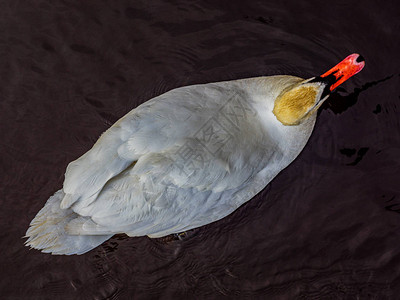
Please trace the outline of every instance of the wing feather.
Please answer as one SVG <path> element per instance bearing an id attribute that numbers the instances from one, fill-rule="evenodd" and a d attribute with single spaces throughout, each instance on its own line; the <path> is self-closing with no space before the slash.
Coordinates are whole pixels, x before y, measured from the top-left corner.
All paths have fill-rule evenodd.
<path id="1" fill-rule="evenodd" d="M 165 233 L 207 224 L 233 211 L 238 205 L 231 200 L 236 191 L 247 186 L 252 179 L 268 162 L 272 155 L 279 154 L 279 148 L 267 147 L 270 140 L 251 104 L 245 102 L 250 98 L 233 83 L 220 83 L 179 88 L 152 99 L 130 112 L 103 134 L 91 150 L 68 166 L 64 186 L 65 197 L 62 203 L 63 207 L 71 207 L 77 213 L 91 219 L 74 227 L 88 234 L 110 230 L 115 233 L 124 232 L 132 236 L 138 235 L 161 236 Z"/>

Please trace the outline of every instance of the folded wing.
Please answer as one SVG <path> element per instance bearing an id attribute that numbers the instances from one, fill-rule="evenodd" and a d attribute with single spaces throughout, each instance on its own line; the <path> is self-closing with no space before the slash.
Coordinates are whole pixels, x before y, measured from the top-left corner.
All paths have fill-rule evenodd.
<path id="1" fill-rule="evenodd" d="M 221 84 L 190 86 L 174 90 L 149 101 L 130 112 L 104 133 L 90 151 L 68 166 L 64 186 L 65 197 L 62 202 L 62 207 L 70 207 L 79 215 L 90 218 L 72 224 L 67 228 L 71 234 L 102 234 L 110 232 L 125 232 L 131 235 L 143 235 L 158 236 L 187 229 L 195 224 L 200 225 L 209 223 L 233 211 L 237 206 L 230 203 L 229 193 L 233 193 L 248 183 L 251 178 L 265 166 L 272 154 L 276 155 L 280 151 L 264 145 L 270 141 L 250 104 L 245 102 L 249 99 L 245 93 Z M 266 149 L 273 149 L 269 154 Z"/>

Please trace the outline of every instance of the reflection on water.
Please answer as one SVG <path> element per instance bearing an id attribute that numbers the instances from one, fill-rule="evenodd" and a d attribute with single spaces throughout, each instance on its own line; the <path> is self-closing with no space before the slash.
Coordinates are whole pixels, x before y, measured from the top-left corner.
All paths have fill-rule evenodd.
<path id="1" fill-rule="evenodd" d="M 374 86 L 393 78 L 394 75 L 391 75 L 379 80 L 374 81 L 365 83 L 359 88 L 354 88 L 353 92 L 346 94 L 346 91 L 341 87 L 337 88 L 336 90 L 322 106 L 321 110 L 319 112 L 324 109 L 329 109 L 336 114 L 339 114 L 345 111 L 350 107 L 356 104 L 360 94 L 364 91 Z M 379 114 L 381 107 L 379 103 L 376 108 L 373 112 Z M 342 95 L 343 91 L 345 94 Z"/>
<path id="2" fill-rule="evenodd" d="M 68 3 L 61 1 L 46 2 L 38 1 L 22 5 L 17 2 L 6 1 L 1 4 L 0 60 L 1 64 L 0 106 L 2 190 L 1 205 L 2 277 L 0 294 L 9 299 L 159 299 L 202 298 L 311 299 L 396 299 L 399 293 L 400 235 L 399 169 L 400 139 L 398 54 L 400 49 L 396 33 L 400 23 L 395 7 L 389 1 L 385 6 L 371 1 L 358 5 L 354 0 L 344 4 L 313 1 L 271 3 L 267 2 L 141 1 L 129 4 L 125 1 Z M 157 95 L 179 86 L 265 75 L 288 74 L 306 78 L 320 74 L 352 52 L 360 52 L 366 59 L 366 68 L 335 92 L 320 110 L 315 131 L 301 155 L 255 198 L 221 221 L 188 232 L 183 236 L 171 236 L 160 239 L 134 238 L 119 235 L 83 256 L 50 256 L 24 247 L 22 238 L 30 221 L 50 196 L 61 187 L 66 165 L 89 149 L 103 131 L 132 108 Z"/>

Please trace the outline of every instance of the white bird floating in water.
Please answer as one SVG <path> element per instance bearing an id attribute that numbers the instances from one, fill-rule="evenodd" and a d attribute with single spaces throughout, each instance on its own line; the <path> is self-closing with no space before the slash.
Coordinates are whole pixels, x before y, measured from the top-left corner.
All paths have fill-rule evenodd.
<path id="1" fill-rule="evenodd" d="M 364 67 L 364 60 L 359 54 L 352 54 L 323 75 L 306 80 L 292 76 L 270 76 L 189 86 L 178 88 L 147 101 L 124 116 L 105 132 L 88 152 L 67 166 L 63 188 L 54 194 L 31 222 L 26 234 L 26 245 L 46 253 L 59 254 L 82 254 L 98 246 L 115 234 L 124 233 L 132 237 L 145 235 L 155 238 L 185 231 L 216 221 L 228 215 L 263 189 L 275 176 L 295 159 L 308 141 L 315 123 L 317 110 L 327 98 L 332 90 Z"/>

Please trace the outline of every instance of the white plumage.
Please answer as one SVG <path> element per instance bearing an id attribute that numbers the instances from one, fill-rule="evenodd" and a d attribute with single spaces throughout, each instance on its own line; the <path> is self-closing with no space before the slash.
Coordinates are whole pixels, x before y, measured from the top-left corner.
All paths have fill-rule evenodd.
<path id="1" fill-rule="evenodd" d="M 325 83 L 308 81 L 292 76 L 272 76 L 190 86 L 175 89 L 152 99 L 134 109 L 118 121 L 102 135 L 90 151 L 68 165 L 63 188 L 50 198 L 32 222 L 27 232 L 27 245 L 54 254 L 82 254 L 96 247 L 116 233 L 125 233 L 130 236 L 160 237 L 184 231 L 216 221 L 228 215 L 263 189 L 278 173 L 292 162 L 304 147 L 312 131 L 316 116 L 315 112 L 321 102 L 321 95 L 326 87 Z M 315 91 L 311 112 L 306 115 L 298 125 L 290 126 L 283 125 L 273 112 L 276 99 L 289 90 L 306 86 Z"/>

